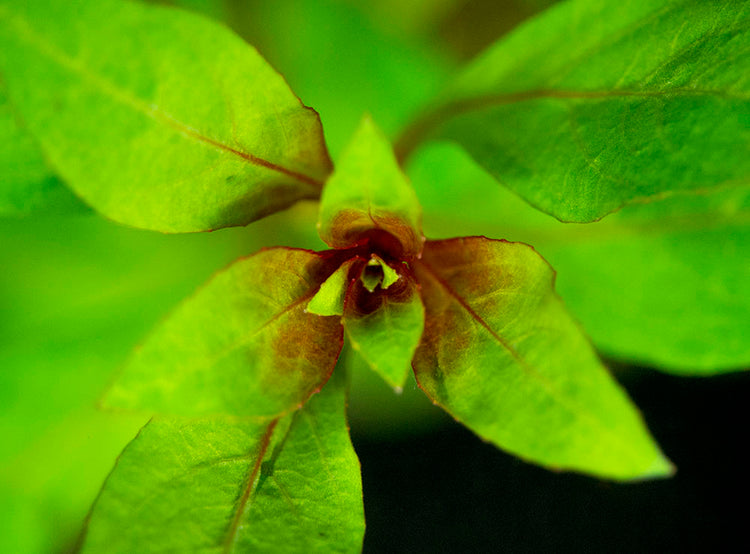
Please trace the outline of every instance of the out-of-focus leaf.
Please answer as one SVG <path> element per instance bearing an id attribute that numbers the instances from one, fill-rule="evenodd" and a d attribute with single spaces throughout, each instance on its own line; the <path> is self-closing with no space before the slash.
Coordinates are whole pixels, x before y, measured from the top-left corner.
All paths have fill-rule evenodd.
<path id="1" fill-rule="evenodd" d="M 86 206 L 51 172 L 43 158 L 38 146 L 23 126 L 11 105 L 4 83 L 0 80 L 0 152 L 0 216 L 21 216 L 40 212 L 48 214 L 81 213 L 87 211 Z"/>
<path id="2" fill-rule="evenodd" d="M 171 5 L 185 9 L 191 10 L 196 12 L 213 18 L 219 21 L 225 20 L 228 14 L 227 5 L 230 0 L 154 0 L 154 3 L 159 3 L 167 5 Z"/>
<path id="3" fill-rule="evenodd" d="M 271 248 L 236 262 L 217 274 L 191 297 L 182 303 L 170 317 L 159 326 L 135 353 L 107 394 L 104 402 L 107 407 L 164 414 L 194 416 L 217 415 L 252 416 L 275 416 L 290 410 L 304 402 L 328 380 L 341 348 L 343 333 L 338 318 L 327 318 L 304 312 L 307 303 L 335 268 L 325 256 L 299 249 Z"/>
<path id="4" fill-rule="evenodd" d="M 93 402 L 89 405 L 80 407 L 39 436 L 32 446 L 5 464 L 0 463 L 0 497 L 4 498 L 0 506 L 0 547 L 2 552 L 46 553 L 63 551 L 73 545 L 84 521 L 86 513 L 109 470 L 125 444 L 134 437 L 147 418 L 107 414 L 95 409 Z M 55 403 L 54 394 L 48 397 Z"/>
<path id="5" fill-rule="evenodd" d="M 403 155 L 428 133 L 458 141 L 489 172 L 536 207 L 564 221 L 586 222 L 596 220 L 630 202 L 663 198 L 679 192 L 701 193 L 748 182 L 750 171 L 750 118 L 750 57 L 748 53 L 750 22 L 748 3 L 729 0 L 705 1 L 640 0 L 624 3 L 576 0 L 558 5 L 497 43 L 470 65 L 432 111 L 403 137 L 398 149 Z"/>
<path id="6" fill-rule="evenodd" d="M 0 551 L 39 554 L 68 551 L 78 535 L 87 512 L 116 457 L 147 419 L 102 413 L 94 408 L 112 373 L 126 358 L 128 351 L 160 316 L 217 268 L 256 243 L 247 229 L 238 228 L 214 234 L 162 235 L 113 225 L 97 217 L 49 217 L 0 221 L 0 387 Z M 249 227 L 263 229 L 286 212 Z"/>
<path id="7" fill-rule="evenodd" d="M 464 60 L 472 58 L 507 33 L 517 27 L 520 23 L 553 4 L 557 0 L 454 0 L 454 8 L 440 19 L 439 38 L 454 55 Z"/>
<path id="8" fill-rule="evenodd" d="M 0 5 L 0 63 L 12 101 L 51 164 L 75 192 L 107 217 L 130 225 L 169 232 L 203 231 L 233 225 L 242 225 L 303 199 L 316 197 L 331 168 L 317 113 L 302 105 L 283 80 L 256 51 L 220 25 L 185 11 L 112 0 L 47 1 L 20 3 L 4 0 Z"/>
<path id="9" fill-rule="evenodd" d="M 149 551 L 212 552 L 355 552 L 361 548 L 364 526 L 359 464 L 350 442 L 345 417 L 344 374 L 340 372 L 323 390 L 299 410 L 282 419 L 255 423 L 217 418 L 188 422 L 181 420 L 153 420 L 124 451 L 93 508 L 82 552 L 130 553 L 143 550 L 145 544 Z"/>
<path id="10" fill-rule="evenodd" d="M 233 23 L 236 29 L 268 59 L 287 78 L 294 91 L 320 112 L 328 143 L 336 160 L 360 122 L 363 113 L 368 112 L 389 137 L 398 132 L 421 106 L 445 83 L 448 73 L 445 60 L 421 41 L 409 39 L 394 32 L 393 23 L 377 25 L 361 5 L 347 4 L 338 0 L 275 0 L 271 2 L 233 2 Z"/>
<path id="11" fill-rule="evenodd" d="M 424 326 L 424 309 L 416 285 L 411 275 L 404 273 L 386 288 L 379 286 L 372 291 L 367 290 L 365 284 L 360 280 L 354 281 L 349 289 L 344 307 L 343 323 L 352 348 L 359 353 L 363 360 L 391 386 L 397 390 L 402 390 L 408 375 L 411 360 L 419 342 Z"/>
<path id="12" fill-rule="evenodd" d="M 420 253 L 423 242 L 421 227 L 421 209 L 415 193 L 396 161 L 390 145 L 370 117 L 366 116 L 337 165 L 336 170 L 326 183 L 321 199 L 318 228 L 321 238 L 333 248 L 346 248 L 357 244 L 369 235 L 375 240 L 399 241 L 389 249 L 397 248 L 399 258 L 412 258 Z"/>
<path id="13" fill-rule="evenodd" d="M 445 237 L 460 234 L 480 234 L 533 244 L 558 271 L 557 289 L 599 349 L 611 357 L 647 364 L 672 373 L 706 375 L 750 367 L 750 265 L 750 193 L 748 188 L 731 188 L 711 194 L 678 196 L 645 205 L 633 204 L 599 222 L 585 225 L 563 224 L 536 210 L 500 186 L 457 147 L 438 142 L 420 151 L 412 161 L 410 174 L 425 210 L 425 230 L 428 236 Z M 459 201 L 465 208 L 458 214 L 454 207 Z"/>
<path id="14" fill-rule="evenodd" d="M 478 237 L 427 242 L 422 260 L 414 264 L 421 286 L 426 311 L 424 335 L 413 361 L 418 383 L 430 397 L 480 436 L 525 459 L 556 469 L 580 471 L 618 480 L 667 476 L 673 469 L 650 436 L 634 406 L 599 361 L 580 330 L 553 291 L 554 271 L 531 247 Z"/>
<path id="15" fill-rule="evenodd" d="M 750 203 L 750 187 L 719 191 L 707 196 L 680 196 L 644 206 L 634 206 L 591 227 L 574 226 L 562 235 L 541 234 L 538 244 L 561 274 L 560 290 L 599 348 L 612 357 L 653 365 L 672 373 L 704 375 L 747 369 L 750 365 Z"/>

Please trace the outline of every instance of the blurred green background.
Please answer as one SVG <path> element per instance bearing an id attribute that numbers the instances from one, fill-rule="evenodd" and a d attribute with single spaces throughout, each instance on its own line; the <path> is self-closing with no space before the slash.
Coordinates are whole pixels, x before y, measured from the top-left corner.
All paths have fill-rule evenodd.
<path id="1" fill-rule="evenodd" d="M 0 552 L 65 552 L 73 547 L 87 511 L 118 453 L 144 422 L 136 417 L 98 412 L 94 406 L 113 373 L 156 322 L 217 269 L 263 246 L 284 245 L 320 249 L 326 247 L 315 234 L 316 204 L 309 202 L 246 227 L 189 235 L 165 235 L 121 227 L 93 214 L 0 219 Z M 362 459 L 368 527 L 365 552 L 537 550 L 684 551 L 740 536 L 736 516 L 723 501 L 748 489 L 739 454 L 747 415 L 741 407 L 750 387 L 746 372 L 708 380 L 671 377 L 622 363 L 612 363 L 680 472 L 673 481 L 616 487 L 579 476 L 559 476 L 526 465 L 480 442 L 430 405 L 412 381 L 398 397 L 347 350 L 341 360 L 352 368 L 350 417 L 355 445 Z M 334 161 L 365 111 L 393 137 L 462 63 L 520 22 L 552 3 L 544 0 L 428 0 L 363 2 L 354 0 L 276 0 L 272 2 L 229 0 L 180 0 L 169 2 L 227 22 L 278 69 L 305 103 L 319 110 Z M 666 302 L 645 321 L 628 297 L 651 290 L 658 306 L 662 273 L 669 279 L 671 261 L 656 269 L 653 260 L 674 241 L 689 241 L 696 259 L 720 255 L 737 261 L 728 271 L 739 281 L 748 274 L 741 246 L 747 244 L 747 223 L 713 249 L 715 224 L 669 239 L 637 226 L 644 211 L 635 208 L 591 226 L 566 226 L 534 210 L 497 185 L 454 146 L 435 143 L 416 155 L 408 168 L 424 208 L 425 233 L 432 238 L 476 234 L 529 242 L 558 269 L 558 290 L 607 358 L 622 358 L 622 344 L 634 344 L 629 360 L 646 364 L 658 361 L 660 345 L 651 329 L 687 324 Z M 628 273 L 632 288 L 612 290 L 612 258 Z M 718 212 L 730 218 L 747 198 L 721 197 Z M 689 296 L 707 277 L 700 273 L 673 285 Z M 712 355 L 702 362 L 703 369 L 732 363 Z M 695 360 L 702 345 L 685 344 L 686 359 Z M 614 314 L 628 324 L 611 327 Z"/>

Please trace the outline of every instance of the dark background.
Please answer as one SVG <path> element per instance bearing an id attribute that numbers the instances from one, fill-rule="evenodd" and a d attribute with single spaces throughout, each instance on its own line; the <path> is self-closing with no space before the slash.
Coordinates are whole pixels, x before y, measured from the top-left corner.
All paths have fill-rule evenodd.
<path id="1" fill-rule="evenodd" d="M 366 518 L 365 552 L 738 552 L 750 549 L 747 527 L 749 482 L 746 447 L 747 398 L 750 394 L 750 374 L 737 374 L 707 379 L 680 378 L 632 368 L 623 382 L 662 448 L 679 469 L 672 479 L 619 485 L 573 474 L 557 474 L 525 463 L 498 450 L 447 417 L 444 425 L 429 433 L 386 442 L 362 436 L 353 427 L 353 440 L 362 465 Z"/>

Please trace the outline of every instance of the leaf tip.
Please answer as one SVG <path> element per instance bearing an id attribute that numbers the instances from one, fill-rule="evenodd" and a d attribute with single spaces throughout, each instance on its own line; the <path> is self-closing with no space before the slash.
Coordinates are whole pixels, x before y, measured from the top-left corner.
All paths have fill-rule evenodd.
<path id="1" fill-rule="evenodd" d="M 677 468 L 670 459 L 666 457 L 663 453 L 659 452 L 659 455 L 655 458 L 653 463 L 644 473 L 641 480 L 647 480 L 673 477 L 677 471 Z"/>
<path id="2" fill-rule="evenodd" d="M 660 450 L 657 455 L 653 460 L 650 466 L 645 467 L 642 471 L 630 478 L 625 479 L 630 482 L 635 483 L 659 479 L 665 479 L 673 477 L 677 471 L 677 467 L 673 464 L 671 460 L 664 455 Z"/>

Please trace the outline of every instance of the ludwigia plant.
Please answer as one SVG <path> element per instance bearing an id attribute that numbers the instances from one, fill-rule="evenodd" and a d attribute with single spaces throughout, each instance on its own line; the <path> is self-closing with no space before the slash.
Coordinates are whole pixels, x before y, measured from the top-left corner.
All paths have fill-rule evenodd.
<path id="1" fill-rule="evenodd" d="M 674 469 L 650 436 L 638 412 L 606 370 L 583 331 L 555 291 L 555 271 L 530 245 L 479 236 L 432 240 L 422 235 L 422 209 L 401 164 L 427 138 L 451 139 L 464 147 L 484 168 L 532 204 L 564 221 L 593 222 L 627 204 L 652 202 L 671 212 L 734 215 L 747 207 L 747 80 L 747 61 L 721 56 L 747 44 L 747 4 L 730 2 L 632 2 L 619 7 L 586 0 L 563 3 L 494 46 L 472 64 L 402 135 L 395 148 L 367 115 L 333 168 L 317 113 L 302 104 L 282 78 L 254 50 L 222 26 L 181 11 L 114 0 L 0 2 L 0 58 L 6 126 L 4 211 L 26 211 L 54 202 L 77 203 L 67 189 L 103 215 L 119 223 L 162 232 L 196 232 L 246 224 L 305 199 L 320 198 L 318 233 L 331 249 L 318 252 L 278 245 L 233 262 L 175 309 L 136 350 L 103 397 L 103 408 L 154 415 L 120 456 L 91 510 L 79 548 L 84 552 L 346 552 L 359 550 L 365 528 L 358 462 L 348 437 L 344 369 L 336 364 L 344 341 L 395 390 L 402 388 L 411 370 L 425 395 L 482 438 L 531 463 L 621 481 L 669 476 Z M 713 329 L 726 343 L 705 345 L 695 371 L 734 369 L 747 359 L 747 341 L 734 340 L 748 325 L 739 308 Z M 682 367 L 679 353 L 660 351 L 666 366 Z M 556 52 L 575 25 L 577 43 Z"/>

